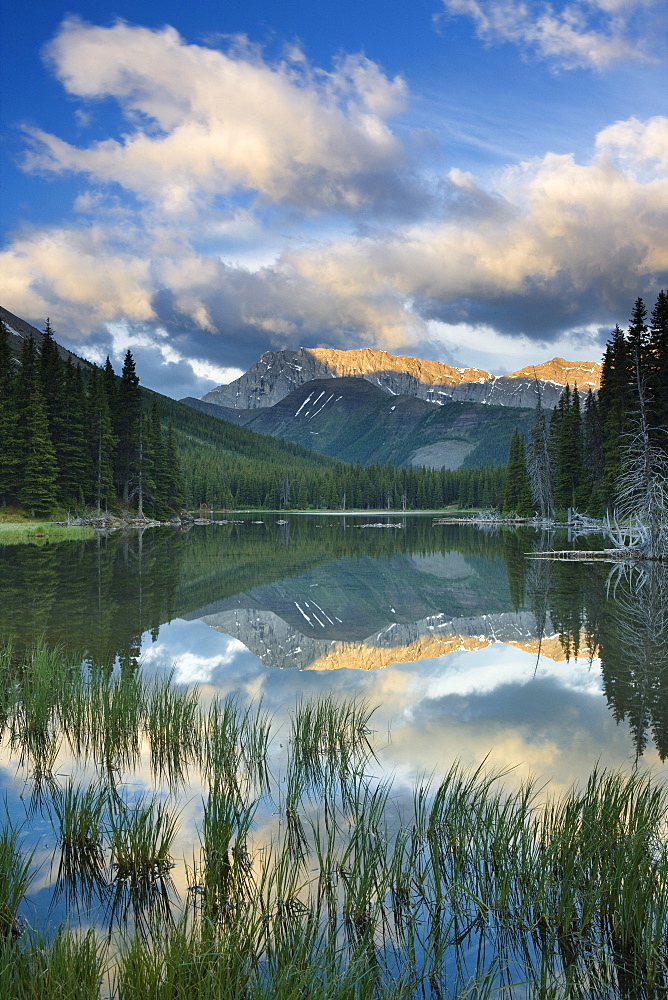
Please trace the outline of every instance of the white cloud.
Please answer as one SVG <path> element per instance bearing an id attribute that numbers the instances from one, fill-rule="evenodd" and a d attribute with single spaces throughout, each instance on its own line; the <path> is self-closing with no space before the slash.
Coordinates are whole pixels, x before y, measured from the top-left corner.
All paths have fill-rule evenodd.
<path id="1" fill-rule="evenodd" d="M 65 21 L 46 52 L 55 72 L 69 93 L 84 100 L 116 99 L 130 126 L 124 135 L 79 148 L 39 129 L 28 130 L 34 146 L 25 163 L 31 170 L 83 173 L 98 182 L 114 182 L 170 214 L 191 211 L 204 199 L 238 188 L 254 191 L 274 201 L 293 202 L 307 208 L 355 207 L 372 197 L 362 178 L 395 169 L 402 159 L 401 147 L 384 120 L 402 109 L 407 91 L 401 78 L 388 79 L 377 65 L 361 55 L 342 58 L 330 73 L 311 68 L 304 60 L 269 65 L 257 51 L 242 43 L 226 52 L 186 43 L 171 26 L 156 31 L 119 22 L 110 28 L 95 27 L 73 19 Z"/>
<path id="2" fill-rule="evenodd" d="M 500 333 L 488 324 L 461 323 L 457 324 L 428 321 L 428 338 L 422 351 L 431 357 L 448 356 L 453 364 L 478 367 L 500 375 L 516 370 L 524 366 L 528 359 L 537 364 L 556 356 L 574 360 L 596 360 L 601 353 L 600 332 L 596 325 L 570 331 L 555 339 L 535 340 L 523 335 Z"/>
<path id="3" fill-rule="evenodd" d="M 110 336 L 112 345 L 111 356 L 118 360 L 122 359 L 128 349 L 136 351 L 139 347 L 157 353 L 163 366 L 184 364 L 189 367 L 197 378 L 205 379 L 215 384 L 226 384 L 241 376 L 244 372 L 240 368 L 220 366 L 206 359 L 189 357 L 175 348 L 169 338 L 169 333 L 161 327 L 141 330 L 125 322 L 119 323 L 107 324 L 107 330 Z M 100 362 L 104 359 L 100 357 L 90 359 Z"/>
<path id="4" fill-rule="evenodd" d="M 224 637 L 219 644 L 223 646 L 222 651 L 210 656 L 206 656 L 190 652 L 184 652 L 178 655 L 174 663 L 174 679 L 177 684 L 205 684 L 210 682 L 215 672 L 220 668 L 232 664 L 239 652 L 243 651 L 247 648 L 239 640 L 229 637 Z M 149 647 L 142 651 L 142 665 L 147 666 L 163 666 L 170 658 L 170 652 L 168 644 L 162 641 Z"/>
<path id="5" fill-rule="evenodd" d="M 660 115 L 643 122 L 634 117 L 618 122 L 604 129 L 597 135 L 596 142 L 597 149 L 611 156 L 616 156 L 629 169 L 638 169 L 642 171 L 647 169 L 668 168 L 668 118 Z"/>
<path id="6" fill-rule="evenodd" d="M 30 160 L 34 168 L 83 171 L 95 179 L 117 182 L 113 195 L 101 184 L 77 197 L 78 220 L 69 226 L 18 233 L 1 258 L 6 307 L 26 317 L 48 316 L 75 339 L 115 323 L 125 323 L 130 341 L 158 354 L 162 366 L 188 365 L 196 377 L 232 381 L 251 348 L 313 346 L 359 347 L 361 343 L 399 351 L 428 341 L 482 350 L 496 338 L 497 355 L 514 343 L 568 343 L 568 332 L 592 341 L 601 310 L 610 315 L 665 279 L 668 256 L 668 117 L 617 122 L 598 132 L 595 155 L 587 162 L 552 153 L 507 167 L 487 186 L 454 165 L 434 186 L 445 192 L 429 219 L 353 233 L 344 227 L 345 210 L 378 193 L 375 181 L 364 187 L 361 175 L 383 169 L 401 177 L 403 151 L 386 123 L 405 98 L 405 85 L 362 56 L 341 58 L 330 73 L 311 68 L 300 55 L 272 66 L 247 46 L 223 51 L 185 43 L 172 28 L 154 31 L 121 23 L 102 29 L 68 20 L 50 47 L 51 62 L 69 93 L 84 99 L 115 98 L 128 118 L 128 134 L 80 149 L 44 133 Z M 244 186 L 261 199 L 292 200 L 307 208 L 338 206 L 337 234 L 317 241 L 300 218 L 264 232 L 260 209 L 219 202 L 220 191 Z M 236 342 L 235 352 L 208 366 L 201 331 Z M 520 8 L 498 0 L 485 5 L 486 16 L 501 7 Z M 623 8 L 618 0 L 606 0 L 604 15 Z M 257 242 L 264 240 L 251 262 L 245 252 Z M 517 353 L 512 369 L 530 360 Z"/>
<path id="7" fill-rule="evenodd" d="M 659 0 L 574 0 L 558 3 L 547 3 L 536 0 L 442 0 L 449 14 L 469 16 L 473 21 L 478 35 L 484 41 L 495 44 L 510 42 L 532 51 L 561 68 L 590 67 L 600 71 L 619 60 L 646 59 L 643 43 L 636 38 L 629 22 L 638 10 L 655 4 Z"/>
<path id="8" fill-rule="evenodd" d="M 425 697 L 433 699 L 453 695 L 464 696 L 477 696 L 491 693 L 506 685 L 524 686 L 539 680 L 552 680 L 556 686 L 581 694 L 600 697 L 602 690 L 602 682 L 599 662 L 589 669 L 583 669 L 582 662 L 575 659 L 564 662 L 556 662 L 542 656 L 537 667 L 535 657 L 529 654 L 518 655 L 514 647 L 497 643 L 483 651 L 456 653 L 440 658 L 443 662 L 443 669 L 437 674 L 429 675 L 425 688 Z"/>

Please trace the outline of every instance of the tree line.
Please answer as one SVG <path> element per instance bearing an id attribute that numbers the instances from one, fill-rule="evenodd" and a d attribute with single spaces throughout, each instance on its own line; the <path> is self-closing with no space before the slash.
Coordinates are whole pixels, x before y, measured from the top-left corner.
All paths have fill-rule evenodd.
<path id="1" fill-rule="evenodd" d="M 378 465 L 352 465 L 201 413 L 140 386 L 132 353 L 128 351 L 119 377 L 108 359 L 103 368 L 62 358 L 48 319 L 41 341 L 24 337 L 18 356 L 14 356 L 5 324 L 0 325 L 0 505 L 15 505 L 41 516 L 67 511 L 105 513 L 132 510 L 163 520 L 183 508 L 194 509 L 205 503 L 213 508 L 332 509 L 373 509 L 404 510 L 437 509 L 452 505 L 467 508 L 498 504 L 504 478 L 503 465 L 453 470 Z"/>
<path id="2" fill-rule="evenodd" d="M 16 504 L 40 516 L 67 510 L 93 509 L 98 513 L 119 510 L 121 506 L 164 519 L 183 505 L 183 480 L 174 432 L 170 426 L 164 427 L 156 404 L 146 409 L 131 353 L 127 351 L 120 379 L 115 373 L 108 357 L 104 368 L 74 363 L 70 356 L 63 360 L 48 320 L 39 346 L 31 336 L 23 339 L 18 358 L 11 350 L 7 328 L 0 321 L 0 503 Z"/>
<path id="3" fill-rule="evenodd" d="M 626 333 L 617 324 L 606 345 L 602 363 L 601 384 L 596 396 L 590 389 L 584 399 L 576 386 L 565 386 L 557 406 L 548 418 L 538 399 L 534 424 L 528 443 L 516 430 L 512 440 L 501 501 L 502 510 L 523 516 L 564 517 L 569 507 L 596 518 L 614 510 L 625 516 L 637 516 L 651 521 L 664 501 L 668 453 L 668 296 L 662 289 L 649 316 L 642 298 L 636 299 Z"/>

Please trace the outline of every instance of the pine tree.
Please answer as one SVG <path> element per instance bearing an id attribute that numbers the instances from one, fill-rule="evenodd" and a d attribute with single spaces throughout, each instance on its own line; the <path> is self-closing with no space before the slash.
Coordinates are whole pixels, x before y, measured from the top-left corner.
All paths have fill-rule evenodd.
<path id="1" fill-rule="evenodd" d="M 182 509 L 185 503 L 185 491 L 181 465 L 172 422 L 168 426 L 165 447 L 165 457 L 167 473 L 167 490 L 165 500 L 169 509 L 176 511 Z M 221 503 L 226 506 L 231 506 L 231 495 L 228 486 L 224 483 L 221 494 Z"/>
<path id="2" fill-rule="evenodd" d="M 98 514 L 114 505 L 115 497 L 113 478 L 113 458 L 115 446 L 104 372 L 96 368 L 93 373 L 89 387 L 88 411 L 90 424 L 89 445 L 92 470 L 92 495 Z"/>
<path id="3" fill-rule="evenodd" d="M 517 513 L 520 517 L 530 517 L 535 511 L 527 469 L 524 440 L 517 428 L 512 436 L 503 495 L 503 507 L 504 511 Z"/>
<path id="4" fill-rule="evenodd" d="M 627 342 L 631 358 L 634 364 L 637 358 L 637 363 L 642 371 L 646 362 L 649 345 L 648 328 L 646 321 L 647 317 L 647 312 L 642 298 L 637 298 L 634 304 L 627 335 Z"/>
<path id="5" fill-rule="evenodd" d="M 603 512 L 602 495 L 604 467 L 603 437 L 597 398 L 590 388 L 586 397 L 583 423 L 584 431 L 583 445 L 585 458 L 584 467 L 584 484 L 586 488 L 586 496 L 584 507 L 591 516 L 600 516 Z"/>
<path id="6" fill-rule="evenodd" d="M 661 289 L 651 314 L 647 371 L 647 383 L 652 405 L 655 425 L 659 430 L 655 441 L 668 452 L 668 295 Z"/>
<path id="7" fill-rule="evenodd" d="M 26 432 L 25 446 L 26 458 L 21 487 L 18 494 L 18 501 L 39 515 L 49 514 L 57 502 L 57 480 L 58 470 L 55 451 L 49 435 L 45 404 L 39 384 L 35 383 L 29 401 L 29 408 L 26 418 Z"/>
<path id="8" fill-rule="evenodd" d="M 548 431 L 540 396 L 540 392 L 538 388 L 535 419 L 530 442 L 527 466 L 531 485 L 532 496 L 535 504 L 544 519 L 552 519 L 554 515 L 554 507 Z"/>
<path id="9" fill-rule="evenodd" d="M 553 477 L 553 493 L 555 510 L 563 515 L 572 502 L 571 480 L 569 466 L 569 461 L 571 452 L 569 437 L 570 432 L 571 394 L 570 387 L 567 383 L 562 392 L 557 405 L 552 412 L 550 423 L 550 450 L 552 459 Z"/>
<path id="10" fill-rule="evenodd" d="M 598 400 L 603 444 L 603 454 L 604 466 L 601 492 L 604 506 L 609 509 L 613 507 L 615 500 L 616 483 L 620 472 L 622 440 L 627 428 L 628 416 L 632 406 L 631 386 L 632 382 L 632 360 L 628 344 L 620 327 L 616 325 L 604 353 Z"/>
<path id="11" fill-rule="evenodd" d="M 9 341 L 9 334 L 4 322 L 0 319 L 0 503 L 4 506 L 15 497 L 18 485 L 20 440 L 18 430 L 18 414 L 16 402 L 16 368 Z"/>
<path id="12" fill-rule="evenodd" d="M 139 468 L 140 428 L 142 409 L 141 394 L 133 356 L 128 349 L 125 358 L 120 381 L 118 385 L 115 402 L 115 410 L 111 413 L 114 424 L 114 432 L 117 439 L 115 462 L 115 480 L 123 502 L 127 506 L 130 500 L 131 491 L 136 487 Z"/>
<path id="13" fill-rule="evenodd" d="M 58 410 L 58 435 L 55 442 L 56 453 L 59 469 L 59 483 L 65 503 L 84 504 L 90 498 L 92 491 L 92 466 L 87 437 L 88 431 L 87 402 L 80 365 L 74 365 L 69 357 L 63 368 L 62 384 L 63 391 Z"/>
<path id="14" fill-rule="evenodd" d="M 52 440 L 58 452 L 58 436 L 61 429 L 60 418 L 60 410 L 62 406 L 64 390 L 63 381 L 64 373 L 62 360 L 57 346 L 54 339 L 53 332 L 49 319 L 47 318 L 43 335 L 39 349 L 39 378 L 45 405 L 49 429 Z"/>
<path id="15" fill-rule="evenodd" d="M 108 354 L 102 372 L 103 377 L 102 381 L 106 394 L 110 413 L 114 412 L 116 407 L 117 387 L 117 379 Z"/>
<path id="16" fill-rule="evenodd" d="M 585 470 L 584 453 L 584 430 L 580 399 L 576 383 L 573 392 L 569 423 L 571 438 L 571 449 L 570 470 L 572 506 L 582 510 L 588 506 L 590 498 L 590 491 Z"/>

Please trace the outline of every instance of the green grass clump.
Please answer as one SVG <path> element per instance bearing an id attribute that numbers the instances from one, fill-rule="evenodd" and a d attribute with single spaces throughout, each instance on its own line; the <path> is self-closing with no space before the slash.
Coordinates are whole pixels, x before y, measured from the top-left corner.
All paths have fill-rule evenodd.
<path id="1" fill-rule="evenodd" d="M 92 930 L 79 934 L 63 926 L 50 941 L 32 932 L 19 942 L 0 942 L 0 996 L 16 1000 L 99 1000 L 101 983 L 105 969 L 105 947 Z"/>
<path id="2" fill-rule="evenodd" d="M 109 837 L 116 880 L 134 881 L 155 878 L 167 874 L 172 867 L 171 845 L 178 828 L 178 818 L 171 813 L 164 802 L 152 797 L 141 796 L 133 805 L 117 803 L 110 813 Z"/>
<path id="3" fill-rule="evenodd" d="M 58 788 L 53 796 L 52 803 L 53 811 L 58 822 L 59 840 L 64 851 L 72 855 L 78 855 L 101 859 L 101 853 L 103 837 L 103 820 L 107 798 L 106 791 L 94 785 L 83 788 L 78 786 L 70 779 L 63 788 Z"/>
<path id="4" fill-rule="evenodd" d="M 357 699 L 342 699 L 330 695 L 311 701 L 299 702 L 292 716 L 290 737 L 292 756 L 292 766 L 303 773 L 310 784 L 317 786 L 326 781 L 336 780 L 343 781 L 356 771 L 360 771 L 374 754 L 369 738 L 371 734 L 369 723 L 375 709 L 371 709 L 366 701 Z"/>
<path id="5" fill-rule="evenodd" d="M 18 915 L 19 907 L 31 881 L 31 855 L 24 856 L 19 845 L 17 833 L 8 822 L 0 832 L 0 940 L 18 937 L 21 930 Z"/>
<path id="6" fill-rule="evenodd" d="M 154 678 L 147 686 L 144 697 L 145 711 L 145 726 L 150 745 L 152 770 L 157 780 L 166 780 L 172 785 L 182 783 L 187 777 L 188 766 L 198 759 L 200 738 L 199 696 L 196 689 L 176 688 L 172 681 L 172 674 L 165 677 Z"/>

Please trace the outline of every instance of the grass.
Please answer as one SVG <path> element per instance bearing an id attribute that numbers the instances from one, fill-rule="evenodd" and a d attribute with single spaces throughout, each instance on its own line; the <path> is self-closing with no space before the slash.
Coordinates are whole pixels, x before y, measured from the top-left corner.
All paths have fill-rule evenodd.
<path id="1" fill-rule="evenodd" d="M 32 879 L 31 870 L 31 855 L 23 852 L 19 844 L 17 831 L 7 822 L 0 834 L 0 940 L 10 940 L 19 936 L 21 929 L 18 914 L 20 905 Z"/>
<path id="2" fill-rule="evenodd" d="M 97 978 L 108 964 L 108 995 L 115 1000 L 185 996 L 218 1000 L 311 1000 L 400 1000 L 531 996 L 545 1000 L 660 1000 L 668 988 L 668 791 L 649 776 L 594 771 L 585 786 L 546 801 L 531 781 L 509 792 L 501 772 L 453 766 L 438 786 L 417 785 L 411 801 L 396 801 L 392 780 L 376 780 L 371 708 L 363 701 L 330 697 L 299 702 L 292 712 L 285 765 L 276 776 L 269 766 L 273 722 L 260 706 L 249 710 L 235 700 L 216 700 L 204 711 L 194 695 L 165 678 L 146 679 L 139 673 L 102 675 L 60 662 L 56 653 L 37 646 L 31 659 L 16 664 L 6 649 L 0 667 L 10 689 L 3 706 L 5 729 L 19 755 L 25 747 L 34 785 L 39 780 L 37 749 L 65 740 L 98 774 L 88 786 L 54 780 L 43 792 L 67 863 L 59 873 L 75 895 L 97 880 L 109 889 L 100 895 L 113 942 L 105 952 L 95 937 L 60 930 L 49 944 L 20 933 L 20 903 L 30 884 L 31 864 L 10 827 L 0 842 L 1 983 L 48 982 L 53 996 L 99 997 L 92 979 L 67 980 L 85 955 Z M 170 878 L 179 819 L 172 799 L 146 795 L 130 800 L 124 782 L 142 760 L 173 796 L 197 767 L 205 788 L 202 819 L 189 876 L 191 906 L 178 899 Z M 277 814 L 272 840 L 256 843 L 254 823 L 259 810 Z"/>
<path id="3" fill-rule="evenodd" d="M 35 544 L 92 538 L 95 534 L 92 528 L 84 526 L 68 526 L 45 521 L 30 520 L 20 522 L 0 521 L 0 545 L 28 543 Z"/>
<path id="4" fill-rule="evenodd" d="M 15 1000 L 33 1000 L 37 997 L 51 1000 L 98 1000 L 105 966 L 105 947 L 92 930 L 81 934 L 62 926 L 51 940 L 31 932 L 19 943 L 6 939 L 0 942 L 0 995 Z"/>
<path id="5" fill-rule="evenodd" d="M 111 810 L 109 836 L 115 879 L 134 881 L 150 880 L 166 874 L 172 868 L 171 845 L 178 828 L 178 818 L 171 813 L 165 803 L 153 797 L 141 796 L 133 805 L 117 804 Z"/>

